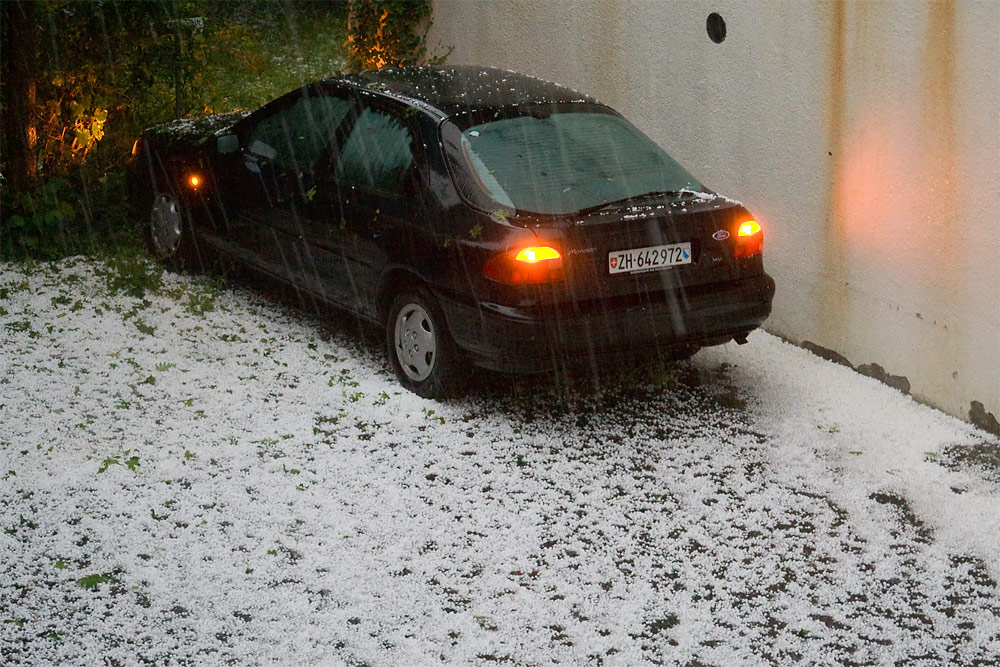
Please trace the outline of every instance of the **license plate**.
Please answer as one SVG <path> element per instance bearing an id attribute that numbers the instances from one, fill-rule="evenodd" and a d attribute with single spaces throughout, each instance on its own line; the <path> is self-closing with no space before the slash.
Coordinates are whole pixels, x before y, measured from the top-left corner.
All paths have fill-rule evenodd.
<path id="1" fill-rule="evenodd" d="M 691 246 L 690 242 L 664 245 L 613 251 L 608 254 L 608 266 L 610 274 L 647 272 L 691 263 Z"/>

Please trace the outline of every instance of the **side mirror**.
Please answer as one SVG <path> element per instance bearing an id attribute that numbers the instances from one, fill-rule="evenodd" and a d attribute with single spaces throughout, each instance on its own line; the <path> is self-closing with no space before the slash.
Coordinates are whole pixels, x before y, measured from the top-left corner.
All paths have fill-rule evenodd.
<path id="1" fill-rule="evenodd" d="M 249 145 L 248 149 L 251 154 L 268 160 L 272 160 L 276 158 L 279 152 L 274 148 L 265 142 L 255 139 Z"/>
<path id="2" fill-rule="evenodd" d="M 235 135 L 224 135 L 217 138 L 217 152 L 220 154 L 228 154 L 236 152 L 239 150 L 239 138 Z"/>

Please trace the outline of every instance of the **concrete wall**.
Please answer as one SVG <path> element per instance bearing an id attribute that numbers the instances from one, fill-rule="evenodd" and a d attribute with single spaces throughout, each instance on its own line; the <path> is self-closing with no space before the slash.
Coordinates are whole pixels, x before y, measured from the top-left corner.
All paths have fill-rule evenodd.
<path id="1" fill-rule="evenodd" d="M 437 0 L 429 43 L 432 48 L 454 46 L 448 64 L 482 64 L 514 69 L 563 83 L 593 95 L 625 114 L 712 188 L 744 201 L 765 229 L 765 265 L 779 285 L 774 310 L 766 329 L 798 342 L 808 341 L 839 352 L 856 365 L 875 363 L 909 380 L 914 397 L 967 420 L 972 400 L 1000 418 L 1000 4 L 997 0 L 848 2 L 803 0 L 684 0 Z M 717 11 L 727 23 L 727 38 L 720 44 L 708 39 L 706 17 Z"/>

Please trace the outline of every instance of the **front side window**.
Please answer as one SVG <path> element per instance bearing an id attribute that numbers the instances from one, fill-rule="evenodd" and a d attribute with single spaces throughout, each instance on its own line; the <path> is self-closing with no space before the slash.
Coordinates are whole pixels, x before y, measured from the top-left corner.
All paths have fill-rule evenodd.
<path id="1" fill-rule="evenodd" d="M 594 111 L 553 111 L 499 118 L 466 127 L 462 133 L 461 148 L 468 166 L 480 188 L 495 202 L 521 211 L 552 215 L 569 214 L 591 207 L 653 192 L 702 189 L 701 184 L 655 143 L 627 121 L 616 115 Z"/>
<path id="2" fill-rule="evenodd" d="M 352 105 L 348 99 L 326 95 L 306 96 L 259 122 L 251 131 L 249 145 L 250 151 L 256 155 L 270 159 L 273 164 L 284 169 L 303 171 L 313 169 L 328 146 L 337 128 Z"/>
<path id="3" fill-rule="evenodd" d="M 411 146 L 412 136 L 408 127 L 403 121 L 383 111 L 366 108 L 359 116 L 341 151 L 336 170 L 337 179 L 343 184 L 349 186 L 358 186 L 387 193 L 397 192 L 402 183 L 405 173 L 413 162 Z"/>

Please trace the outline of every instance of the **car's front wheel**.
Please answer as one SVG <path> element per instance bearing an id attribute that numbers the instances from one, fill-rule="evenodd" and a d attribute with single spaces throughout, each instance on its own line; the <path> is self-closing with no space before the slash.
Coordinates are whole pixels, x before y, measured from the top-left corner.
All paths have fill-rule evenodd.
<path id="1" fill-rule="evenodd" d="M 386 321 L 386 339 L 390 360 L 399 381 L 404 387 L 425 398 L 438 398 L 454 395 L 460 390 L 468 370 L 467 363 L 452 339 L 442 313 L 433 298 L 424 290 L 400 294 L 393 302 Z"/>
<path id="2" fill-rule="evenodd" d="M 202 266 L 190 225 L 187 214 L 176 194 L 170 191 L 154 191 L 148 207 L 149 213 L 144 225 L 145 236 L 150 250 L 155 258 L 174 268 L 200 271 Z"/>

